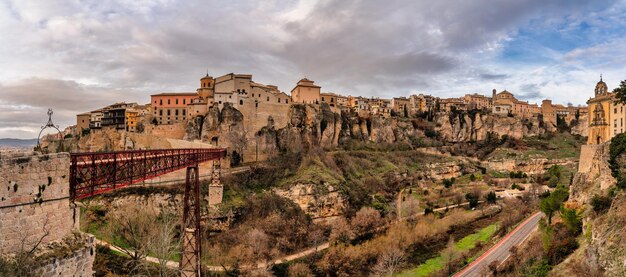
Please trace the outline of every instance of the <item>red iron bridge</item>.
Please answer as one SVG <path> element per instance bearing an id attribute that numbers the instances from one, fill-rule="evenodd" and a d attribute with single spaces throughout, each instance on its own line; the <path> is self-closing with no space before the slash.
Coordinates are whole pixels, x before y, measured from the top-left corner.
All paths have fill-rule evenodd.
<path id="1" fill-rule="evenodd" d="M 196 166 L 200 163 L 218 160 L 226 156 L 226 149 L 165 149 L 161 150 L 142 150 L 107 152 L 71 153 L 70 176 L 70 199 L 78 200 L 100 194 L 185 168 Z"/>

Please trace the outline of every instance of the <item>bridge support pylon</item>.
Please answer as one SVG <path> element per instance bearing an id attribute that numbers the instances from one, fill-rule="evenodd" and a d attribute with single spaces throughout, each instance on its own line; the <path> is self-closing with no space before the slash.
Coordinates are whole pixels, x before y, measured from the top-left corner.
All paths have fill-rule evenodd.
<path id="1" fill-rule="evenodd" d="M 201 244 L 200 205 L 200 187 L 198 165 L 187 167 L 184 200 L 183 218 L 182 231 L 182 240 L 181 259 L 179 263 L 179 271 L 181 277 L 197 277 L 201 276 Z"/>
<path id="2" fill-rule="evenodd" d="M 221 174 L 221 159 L 213 160 L 213 166 L 211 176 L 211 182 L 209 185 L 209 205 L 211 206 L 222 203 L 223 193 L 223 187 L 220 180 Z"/>

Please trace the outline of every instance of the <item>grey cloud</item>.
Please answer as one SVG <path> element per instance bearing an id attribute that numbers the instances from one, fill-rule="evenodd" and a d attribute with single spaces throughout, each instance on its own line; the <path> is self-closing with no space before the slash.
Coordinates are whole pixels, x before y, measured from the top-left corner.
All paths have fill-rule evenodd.
<path id="1" fill-rule="evenodd" d="M 62 128 L 75 124 L 75 118 L 77 114 L 97 109 L 113 103 L 122 101 L 143 103 L 149 101 L 148 94 L 125 90 L 118 90 L 86 85 L 71 81 L 33 78 L 10 84 L 0 84 L 0 107 L 3 111 L 0 115 L 0 137 L 11 128 L 19 128 L 24 132 L 29 132 L 23 130 L 30 130 L 32 138 L 36 135 L 40 127 L 46 123 L 47 119 L 46 111 L 51 107 L 54 111 L 54 122 Z"/>
<path id="2" fill-rule="evenodd" d="M 512 1 L 426 1 L 394 0 L 385 2 L 346 0 L 312 2 L 308 0 L 281 2 L 267 1 L 150 1 L 144 6 L 131 1 L 61 2 L 50 0 L 44 6 L 28 5 L 27 1 L 9 1 L 5 11 L 0 4 L 0 32 L 10 44 L 0 44 L 0 63 L 12 70 L 0 73 L 0 83 L 44 75 L 48 79 L 26 80 L 17 85 L 1 86 L 0 101 L 14 105 L 21 104 L 43 107 L 53 105 L 68 113 L 84 111 L 117 101 L 147 100 L 149 93 L 163 91 L 193 91 L 207 68 L 212 76 L 235 72 L 253 74 L 255 81 L 278 85 L 281 90 L 288 92 L 299 78 L 306 76 L 313 79 L 326 90 L 355 95 L 381 96 L 404 95 L 416 90 L 447 95 L 465 93 L 464 89 L 471 86 L 473 91 L 504 85 L 504 81 L 512 80 L 515 70 L 506 70 L 507 74 L 494 73 L 489 66 L 489 55 L 477 53 L 497 44 L 530 20 L 546 16 L 559 17 L 584 11 L 592 1 L 547 1 L 534 0 Z M 95 85 L 90 87 L 79 83 L 59 79 L 84 81 Z M 311 8 L 295 9 L 310 4 Z"/>
<path id="3" fill-rule="evenodd" d="M 508 74 L 495 74 L 487 73 L 483 73 L 479 75 L 480 79 L 485 80 L 497 80 L 506 79 L 510 77 Z"/>

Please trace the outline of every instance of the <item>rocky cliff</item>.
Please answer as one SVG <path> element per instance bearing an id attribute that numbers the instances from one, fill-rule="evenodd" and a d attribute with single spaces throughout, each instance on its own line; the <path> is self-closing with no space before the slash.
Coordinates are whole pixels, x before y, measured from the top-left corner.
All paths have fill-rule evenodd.
<path id="1" fill-rule="evenodd" d="M 570 189 L 570 198 L 569 205 L 580 208 L 585 211 L 583 220 L 585 236 L 585 240 L 575 255 L 569 260 L 567 264 L 582 264 L 596 272 L 601 272 L 603 276 L 626 276 L 626 224 L 626 194 L 623 190 L 616 187 L 616 181 L 611 174 L 609 163 L 609 143 L 602 145 L 584 145 L 581 151 L 579 170 Z M 608 199 L 612 199 L 608 210 L 596 211 L 591 204 L 592 199 L 595 195 L 608 197 Z M 624 154 L 618 160 L 622 169 L 626 164 L 626 160 Z"/>
<path id="2" fill-rule="evenodd" d="M 442 139 L 451 142 L 481 141 L 486 139 L 489 133 L 495 133 L 500 136 L 505 135 L 515 138 L 521 138 L 525 136 L 534 136 L 557 130 L 552 124 L 545 123 L 536 118 L 530 119 L 521 119 L 512 117 L 489 114 L 476 113 L 473 115 L 466 113 L 443 115 L 439 115 L 436 120 L 438 128 L 437 129 Z"/>
<path id="3" fill-rule="evenodd" d="M 247 130 L 244 126 L 243 114 L 227 102 L 221 110 L 216 106 L 210 108 L 207 116 L 194 118 L 188 122 L 185 138 L 191 140 L 199 139 L 241 152 L 252 152 L 270 154 L 278 150 L 299 151 L 315 146 L 331 149 L 350 140 L 366 141 L 378 143 L 404 143 L 413 145 L 421 139 L 426 138 L 425 131 L 430 130 L 436 132 L 439 140 L 450 142 L 467 142 L 484 140 L 489 134 L 506 135 L 516 138 L 539 135 L 557 130 L 554 126 L 539 119 L 523 119 L 489 114 L 471 113 L 438 114 L 432 122 L 426 122 L 420 119 L 393 118 L 385 118 L 378 116 L 361 117 L 354 113 L 334 109 L 325 104 L 319 106 L 294 104 L 288 111 L 288 120 L 285 126 L 276 126 L 271 116 L 267 117 L 267 124 L 259 130 Z"/>

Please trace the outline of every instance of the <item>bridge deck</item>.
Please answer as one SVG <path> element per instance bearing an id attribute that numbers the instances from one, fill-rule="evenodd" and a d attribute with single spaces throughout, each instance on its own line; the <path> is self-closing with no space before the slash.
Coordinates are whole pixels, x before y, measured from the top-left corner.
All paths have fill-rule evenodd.
<path id="1" fill-rule="evenodd" d="M 163 149 L 159 150 L 142 150 L 107 152 L 77 153 L 71 153 L 70 178 L 70 196 L 73 200 L 85 198 L 130 185 L 200 163 L 220 159 L 226 156 L 226 149 Z"/>

